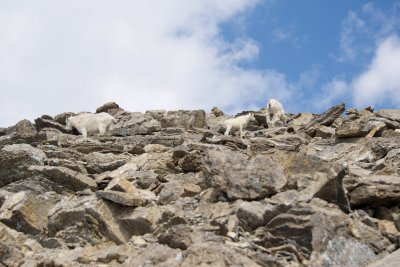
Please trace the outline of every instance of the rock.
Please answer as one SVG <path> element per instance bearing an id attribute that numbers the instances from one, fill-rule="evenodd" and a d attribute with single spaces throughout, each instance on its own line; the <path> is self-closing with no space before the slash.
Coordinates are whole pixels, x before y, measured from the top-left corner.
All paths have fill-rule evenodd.
<path id="1" fill-rule="evenodd" d="M 331 137 L 335 136 L 335 129 L 331 127 L 323 126 L 323 125 L 316 128 L 315 137 L 328 138 L 333 138 Z"/>
<path id="2" fill-rule="evenodd" d="M 375 128 L 378 127 L 375 131 L 379 128 L 383 127 L 385 124 L 381 122 L 376 122 L 378 123 L 371 122 L 365 123 L 358 121 L 351 121 L 345 123 L 338 128 L 336 130 L 336 135 L 339 139 L 340 138 L 361 137 L 366 136 Z"/>
<path id="3" fill-rule="evenodd" d="M 270 220 L 281 212 L 281 207 L 274 206 L 270 204 L 255 201 L 253 202 L 243 202 L 239 207 L 236 214 L 238 218 L 240 223 L 244 228 L 244 229 L 253 230 L 258 227 L 266 225 Z"/>
<path id="4" fill-rule="evenodd" d="M 183 194 L 180 196 L 185 197 L 193 197 L 199 194 L 202 190 L 200 186 L 196 184 L 190 183 L 186 183 L 188 184 L 184 184 L 183 188 L 184 190 Z"/>
<path id="5" fill-rule="evenodd" d="M 122 216 L 119 220 L 123 226 L 127 228 L 133 235 L 142 235 L 153 232 L 156 226 L 157 221 L 161 218 L 163 211 L 161 207 L 137 207 L 134 211 L 127 215 Z"/>
<path id="6" fill-rule="evenodd" d="M 177 181 L 174 181 L 163 184 L 160 192 L 158 195 L 158 203 L 162 205 L 165 205 L 177 200 L 184 194 L 184 187 Z"/>
<path id="7" fill-rule="evenodd" d="M 256 137 L 250 139 L 250 143 L 248 149 L 251 156 L 262 153 L 271 153 L 277 150 L 298 151 L 301 145 L 309 143 L 308 141 L 298 136 L 286 135 L 273 138 L 266 138 Z"/>
<path id="8" fill-rule="evenodd" d="M 375 113 L 376 116 L 384 118 L 395 121 L 400 122 L 400 110 L 398 109 L 383 109 L 376 112 Z"/>
<path id="9" fill-rule="evenodd" d="M 74 130 L 70 130 L 66 128 L 66 126 L 54 121 L 49 119 L 38 118 L 36 119 L 35 120 L 35 124 L 38 131 L 39 131 L 45 128 L 53 128 L 58 130 L 62 132 L 63 133 L 72 134 Z"/>
<path id="10" fill-rule="evenodd" d="M 321 125 L 326 126 L 330 126 L 335 120 L 337 118 L 345 111 L 345 107 L 344 103 L 338 105 L 331 108 L 318 116 L 308 123 L 304 125 L 300 128 L 300 131 L 304 131 L 306 133 L 311 136 L 314 136 L 316 128 Z"/>
<path id="11" fill-rule="evenodd" d="M 126 192 L 110 191 L 97 191 L 96 194 L 99 197 L 112 201 L 112 202 L 126 206 L 142 206 L 146 205 L 150 202 L 155 199 L 155 194 L 150 191 L 146 190 L 137 189 L 133 192 L 125 193 Z"/>
<path id="12" fill-rule="evenodd" d="M 378 254 L 385 251 L 386 249 L 390 247 L 391 243 L 390 242 L 386 237 L 382 236 L 380 232 L 377 230 L 369 226 L 358 221 L 354 221 L 351 225 L 350 228 L 351 234 L 356 238 L 362 242 L 366 244 L 373 250 L 375 254 Z"/>
<path id="13" fill-rule="evenodd" d="M 97 188 L 96 182 L 88 176 L 84 175 L 70 169 L 63 167 L 45 166 L 41 166 L 33 165 L 28 168 L 28 173 L 33 176 L 34 175 L 38 175 L 42 174 L 49 180 L 61 185 L 70 190 L 77 191 L 88 189 L 95 191 Z"/>
<path id="14" fill-rule="evenodd" d="M 311 257 L 311 266 L 353 266 L 357 266 L 361 267 L 377 259 L 377 257 L 372 250 L 372 249 L 363 243 L 353 238 L 339 237 L 335 237 L 331 240 L 329 240 L 326 250 L 320 254 L 314 253 Z"/>
<path id="15" fill-rule="evenodd" d="M 237 252 L 238 251 L 223 244 L 216 243 L 212 242 L 207 242 L 203 243 L 197 243 L 191 246 L 189 249 L 185 251 L 185 256 L 181 266 L 211 266 L 220 267 L 237 266 L 241 266 L 256 267 L 261 266 L 254 261 L 249 258 L 245 255 Z"/>
<path id="16" fill-rule="evenodd" d="M 22 120 L 15 125 L 6 129 L 4 136 L 0 136 L 0 146 L 8 145 L 13 144 L 19 144 L 24 143 L 35 144 L 35 145 L 45 140 L 45 136 L 37 133 L 36 127 L 28 120 Z"/>
<path id="17" fill-rule="evenodd" d="M 371 205 L 375 206 L 382 205 L 389 205 L 392 203 L 396 203 L 400 201 L 400 176 L 395 176 L 372 175 L 358 180 L 358 184 L 356 184 L 350 189 L 348 194 L 350 202 L 352 206 L 357 207 L 363 205 Z"/>
<path id="18" fill-rule="evenodd" d="M 398 250 L 394 252 L 375 262 L 366 266 L 370 267 L 389 267 L 396 266 L 400 265 L 400 250 Z"/>
<path id="19" fill-rule="evenodd" d="M 111 180 L 111 181 L 105 189 L 105 191 L 109 191 L 109 190 L 128 193 L 133 193 L 135 190 L 134 185 L 133 187 L 132 183 L 125 179 L 120 177 L 116 178 Z"/>
<path id="20" fill-rule="evenodd" d="M 213 113 L 215 117 L 225 116 L 224 115 L 224 113 L 216 107 L 213 107 L 211 111 L 212 115 Z"/>
<path id="21" fill-rule="evenodd" d="M 119 119 L 117 117 L 118 123 L 114 126 L 114 130 L 111 132 L 113 136 L 124 136 L 141 135 L 145 135 L 152 134 L 161 130 L 161 126 L 160 122 L 154 119 L 150 116 L 139 112 L 133 112 Z"/>
<path id="22" fill-rule="evenodd" d="M 71 112 L 66 112 L 64 113 L 59 114 L 54 117 L 54 121 L 62 125 L 66 125 L 66 120 L 71 116 L 77 115 L 75 113 Z"/>
<path id="23" fill-rule="evenodd" d="M 42 195 L 36 195 L 27 191 L 21 191 L 6 199 L 0 210 L 0 221 L 5 224 L 21 232 L 34 235 L 43 234 L 47 229 L 47 216 L 50 210 L 58 200 L 58 197 L 52 192 L 48 192 Z"/>
<path id="24" fill-rule="evenodd" d="M 159 235 L 158 240 L 161 244 L 165 244 L 172 248 L 178 248 L 182 250 L 186 250 L 193 242 L 190 236 L 191 236 L 192 229 L 187 225 L 181 224 L 177 224 L 179 225 L 174 225 L 167 230 L 168 231 Z"/>
<path id="25" fill-rule="evenodd" d="M 190 111 L 186 110 L 181 110 L 177 111 L 171 111 L 167 112 L 166 116 L 162 117 L 160 121 L 161 122 L 161 126 L 162 128 L 173 127 L 181 127 L 186 129 L 197 128 L 201 128 L 205 127 L 206 123 L 205 122 L 205 114 L 204 110 L 194 110 Z"/>
<path id="26" fill-rule="evenodd" d="M 314 115 L 306 112 L 307 113 L 302 113 L 296 114 L 289 122 L 288 120 L 288 125 L 300 126 L 305 125 L 309 123 L 314 119 Z"/>
<path id="27" fill-rule="evenodd" d="M 159 144 L 149 144 L 145 146 L 144 149 L 146 153 L 160 153 L 167 152 L 170 148 L 167 147 L 163 145 Z"/>
<path id="28" fill-rule="evenodd" d="M 46 154 L 42 151 L 28 144 L 15 144 L 4 146 L 0 151 L 0 188 L 10 183 L 23 179 L 27 177 L 27 170 L 30 165 L 43 165 L 47 159 Z"/>
<path id="29" fill-rule="evenodd" d="M 81 196 L 68 197 L 57 203 L 49 213 L 48 220 L 49 236 L 62 237 L 69 247 L 81 247 L 87 244 L 100 244 L 106 240 L 115 242 L 117 244 L 122 244 L 128 241 L 132 235 L 130 231 L 118 223 L 118 217 L 129 208 L 126 207 L 122 208 L 118 205 L 107 203 L 102 200 L 97 198 L 93 195 Z"/>
<path id="30" fill-rule="evenodd" d="M 258 155 L 251 159 L 247 159 L 247 157 L 241 153 L 229 151 L 208 150 L 206 154 L 204 165 L 204 172 L 207 182 L 211 187 L 215 187 L 226 193 L 229 199 L 241 199 L 250 200 L 263 198 L 279 192 L 287 184 L 287 179 L 282 169 L 271 157 L 264 155 Z"/>
<path id="31" fill-rule="evenodd" d="M 114 102 L 110 102 L 106 103 L 100 107 L 96 109 L 96 113 L 107 112 L 111 109 L 120 109 L 119 105 Z"/>
<path id="32" fill-rule="evenodd" d="M 346 173 L 346 169 L 343 165 L 338 163 L 334 164 L 324 161 L 316 157 L 304 155 L 300 153 L 295 154 L 291 153 L 283 152 L 279 154 L 275 154 L 276 159 L 282 166 L 289 180 L 289 186 L 292 186 L 298 189 L 297 200 L 307 202 L 316 197 L 320 198 L 328 202 L 336 204 L 345 212 L 349 212 L 350 208 L 349 202 L 346 196 L 343 184 L 343 179 Z M 310 180 L 302 185 L 302 178 Z M 291 185 L 295 183 L 297 185 Z"/>

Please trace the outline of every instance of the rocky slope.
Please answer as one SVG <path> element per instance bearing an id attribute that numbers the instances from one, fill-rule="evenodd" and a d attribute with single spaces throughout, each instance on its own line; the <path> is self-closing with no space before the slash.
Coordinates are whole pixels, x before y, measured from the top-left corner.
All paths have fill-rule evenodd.
<path id="1" fill-rule="evenodd" d="M 144 113 L 124 111 L 116 103 L 108 103 L 96 110 L 111 113 L 118 121 L 114 130 L 103 136 L 82 137 L 66 129 L 64 122 L 69 112 L 52 117 L 45 115 L 31 123 L 24 119 L 12 127 L 0 129 L 0 266 L 360 266 L 389 266 L 400 259 L 399 249 L 400 241 L 400 129 L 400 110 L 346 110 L 343 103 L 318 115 L 307 113 L 289 114 L 288 125 L 267 129 L 262 111 L 256 113 L 257 121 L 250 124 L 243 139 L 222 135 L 218 125 L 228 117 L 215 107 L 210 114 L 201 110 L 185 111 L 148 111 Z"/>

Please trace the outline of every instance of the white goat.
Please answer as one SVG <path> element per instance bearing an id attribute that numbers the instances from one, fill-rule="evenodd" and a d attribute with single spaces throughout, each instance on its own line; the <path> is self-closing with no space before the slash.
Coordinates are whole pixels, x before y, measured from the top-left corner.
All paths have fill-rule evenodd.
<path id="1" fill-rule="evenodd" d="M 240 135 L 241 139 L 243 135 L 243 129 L 247 126 L 250 121 L 254 121 L 255 120 L 254 115 L 253 113 L 248 113 L 248 114 L 225 120 L 223 124 L 224 124 L 225 128 L 226 128 L 225 135 L 229 135 L 229 133 L 231 129 L 235 130 L 239 130 Z"/>
<path id="2" fill-rule="evenodd" d="M 277 122 L 281 122 L 286 125 L 287 117 L 284 111 L 283 105 L 278 101 L 274 99 L 270 99 L 266 107 L 266 121 L 268 125 L 268 127 L 275 127 L 277 124 Z"/>
<path id="3" fill-rule="evenodd" d="M 90 135 L 98 133 L 102 136 L 106 130 L 113 130 L 112 123 L 116 123 L 116 119 L 111 115 L 107 113 L 103 112 L 98 114 L 88 113 L 84 113 L 74 116 L 68 117 L 66 126 L 68 130 L 72 130 L 72 127 L 76 128 L 82 136 L 86 138 L 88 134 Z"/>

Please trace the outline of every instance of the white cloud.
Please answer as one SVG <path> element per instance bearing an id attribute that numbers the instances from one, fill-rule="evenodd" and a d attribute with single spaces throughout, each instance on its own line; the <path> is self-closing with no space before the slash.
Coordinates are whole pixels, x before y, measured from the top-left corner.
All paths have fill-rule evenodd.
<path id="1" fill-rule="evenodd" d="M 360 107 L 372 105 L 377 105 L 387 103 L 391 106 L 400 108 L 400 40 L 398 36 L 392 35 L 383 40 L 378 46 L 374 57 L 367 70 L 354 79 L 352 85 L 354 102 L 356 106 Z"/>
<path id="2" fill-rule="evenodd" d="M 350 10 L 347 17 L 342 23 L 342 30 L 340 34 L 340 41 L 339 45 L 340 53 L 339 55 L 331 55 L 336 61 L 343 62 L 350 61 L 350 62 L 354 61 L 357 56 L 358 52 L 357 48 L 355 46 L 356 37 L 356 33 L 363 29 L 365 25 L 364 21 L 358 17 L 356 13 Z"/>
<path id="3" fill-rule="evenodd" d="M 358 11 L 349 11 L 346 18 L 342 21 L 339 45 L 339 52 L 330 54 L 332 55 L 330 56 L 339 62 L 363 62 L 363 59 L 370 56 L 374 51 L 375 45 L 396 32 L 400 25 L 400 1 L 396 1 L 387 11 L 375 6 L 375 3 L 367 3 Z"/>
<path id="4" fill-rule="evenodd" d="M 210 108 L 215 105 L 229 112 L 260 105 L 272 96 L 284 99 L 289 97 L 291 88 L 283 75 L 272 70 L 263 71 L 241 67 L 242 63 L 253 60 L 259 53 L 258 44 L 244 35 L 230 44 L 223 38 L 219 26 L 226 22 L 244 21 L 244 14 L 257 4 L 259 0 L 206 0 L 202 1 L 166 0 L 107 1 L 103 0 L 71 1 L 42 0 L 38 1 L 0 1 L 0 126 L 8 126 L 23 118 L 33 119 L 43 114 L 55 115 L 65 111 L 93 110 L 107 101 L 114 100 L 127 110 L 142 111 L 147 109 Z"/>

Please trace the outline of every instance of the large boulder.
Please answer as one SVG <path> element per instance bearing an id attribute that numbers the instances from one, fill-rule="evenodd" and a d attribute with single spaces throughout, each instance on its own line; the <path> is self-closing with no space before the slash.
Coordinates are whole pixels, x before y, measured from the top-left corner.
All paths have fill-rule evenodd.
<path id="1" fill-rule="evenodd" d="M 15 144 L 11 145 L 7 145 L 0 149 L 0 188 L 10 183 L 23 179 L 27 178 L 27 171 L 30 165 L 36 165 L 43 166 L 47 158 L 46 154 L 41 150 L 34 147 L 28 144 Z"/>
<path id="2" fill-rule="evenodd" d="M 167 112 L 166 116 L 162 117 L 160 121 L 161 122 L 161 126 L 162 128 L 173 127 L 179 127 L 187 129 L 196 128 L 201 128 L 205 127 L 206 124 L 205 119 L 206 115 L 204 110 L 180 110 L 178 111 L 171 111 Z"/>
<path id="3" fill-rule="evenodd" d="M 219 150 L 208 150 L 206 154 L 204 165 L 204 173 L 209 186 L 217 188 L 226 193 L 229 199 L 240 199 L 251 200 L 263 198 L 274 194 L 283 190 L 287 182 L 287 179 L 282 169 L 270 156 L 264 155 L 258 155 L 251 159 L 248 159 L 247 156 L 239 152 L 235 152 L 227 150 L 217 151 Z"/>

